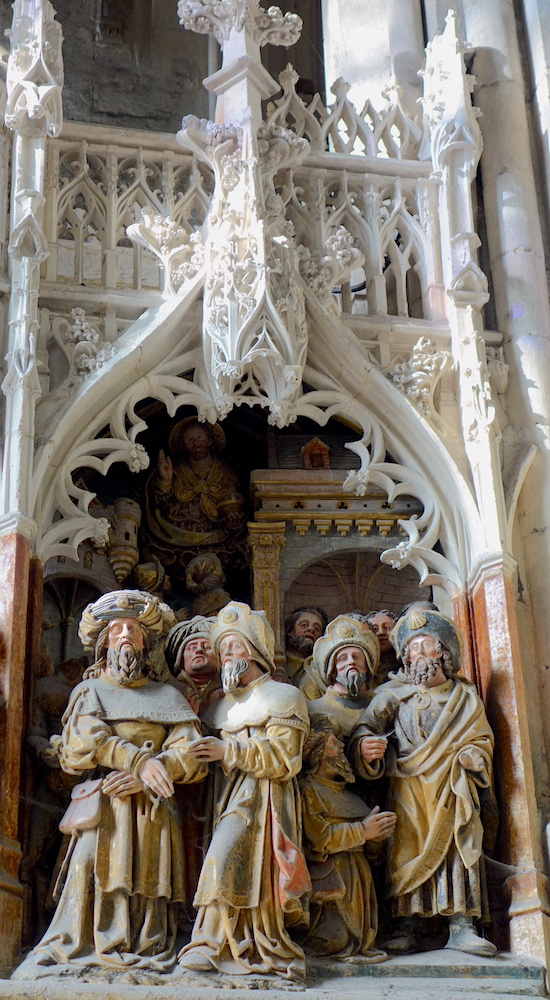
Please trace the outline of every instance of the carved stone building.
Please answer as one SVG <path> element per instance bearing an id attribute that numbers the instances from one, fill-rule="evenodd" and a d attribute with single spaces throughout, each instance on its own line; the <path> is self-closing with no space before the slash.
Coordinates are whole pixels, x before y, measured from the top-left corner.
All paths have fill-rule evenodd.
<path id="1" fill-rule="evenodd" d="M 34 930 L 30 880 L 24 880 L 33 771 L 26 747 L 30 709 L 47 650 L 55 663 L 80 655 L 74 625 L 83 606 L 99 593 L 136 582 L 137 567 L 184 612 L 193 603 L 178 566 L 152 553 L 145 526 L 147 483 L 179 420 L 193 416 L 225 430 L 224 462 L 234 468 L 247 508 L 247 544 L 222 553 L 218 586 L 265 609 L 278 631 L 285 612 L 313 597 L 331 613 L 384 606 L 396 611 L 422 593 L 456 618 L 467 636 L 465 673 L 477 683 L 496 733 L 500 831 L 496 857 L 510 875 L 496 894 L 494 934 L 502 947 L 549 963 L 548 862 L 550 707 L 550 310 L 547 279 L 550 185 L 549 14 L 545 0 L 456 0 L 454 13 L 446 0 L 323 0 L 322 4 L 294 0 L 292 14 L 260 8 L 256 0 L 163 0 L 88 4 L 43 0 L 18 0 L 0 10 L 0 26 L 11 29 L 0 91 L 5 123 L 0 133 L 0 327 L 3 339 L 3 452 L 0 497 L 0 682 L 1 688 L 0 955 L 7 971 Z"/>

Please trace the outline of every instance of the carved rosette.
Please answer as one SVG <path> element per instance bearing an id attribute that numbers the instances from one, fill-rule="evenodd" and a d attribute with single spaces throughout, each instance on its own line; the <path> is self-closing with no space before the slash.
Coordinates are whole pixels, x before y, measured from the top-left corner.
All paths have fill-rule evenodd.
<path id="1" fill-rule="evenodd" d="M 249 540 L 251 559 L 253 594 L 253 608 L 264 610 L 274 630 L 276 641 L 276 664 L 281 665 L 284 658 L 280 637 L 281 616 L 280 611 L 281 598 L 280 585 L 281 550 L 285 543 L 285 521 L 266 524 L 254 522 L 248 524 Z"/>

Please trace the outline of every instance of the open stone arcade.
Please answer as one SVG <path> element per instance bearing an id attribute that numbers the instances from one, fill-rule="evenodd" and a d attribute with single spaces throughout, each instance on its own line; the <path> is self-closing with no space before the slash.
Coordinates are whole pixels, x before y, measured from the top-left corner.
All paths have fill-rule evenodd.
<path id="1" fill-rule="evenodd" d="M 16 0 L 0 12 L 7 37 L 0 91 L 0 323 L 4 359 L 0 499 L 0 997 L 112 996 L 146 987 L 162 1000 L 238 988 L 321 995 L 424 995 L 484 988 L 499 996 L 544 993 L 550 950 L 548 889 L 550 592 L 550 310 L 545 263 L 548 248 L 550 23 L 544 1 L 458 0 L 453 10 L 444 0 L 295 1 L 289 13 L 253 0 L 163 0 L 85 5 Z"/>

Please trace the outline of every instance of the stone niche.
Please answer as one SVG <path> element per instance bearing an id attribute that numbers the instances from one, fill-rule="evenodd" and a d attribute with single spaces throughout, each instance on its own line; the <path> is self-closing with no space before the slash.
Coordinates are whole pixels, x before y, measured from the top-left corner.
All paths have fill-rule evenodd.
<path id="1" fill-rule="evenodd" d="M 380 562 L 380 552 L 397 544 L 405 534 L 400 522 L 422 513 L 422 505 L 415 497 L 401 496 L 391 503 L 381 489 L 371 486 L 365 496 L 357 497 L 343 489 L 346 473 L 338 469 L 282 469 L 254 470 L 251 475 L 251 490 L 255 507 L 254 521 L 248 525 L 252 554 L 252 577 L 254 606 L 265 609 L 274 627 L 278 641 L 278 655 L 282 655 L 281 625 L 285 615 L 295 607 L 309 603 L 323 605 L 330 616 L 357 609 L 367 612 L 377 607 L 385 607 L 397 612 L 408 602 L 432 597 L 430 588 L 419 588 L 417 575 L 413 570 L 395 571 Z"/>

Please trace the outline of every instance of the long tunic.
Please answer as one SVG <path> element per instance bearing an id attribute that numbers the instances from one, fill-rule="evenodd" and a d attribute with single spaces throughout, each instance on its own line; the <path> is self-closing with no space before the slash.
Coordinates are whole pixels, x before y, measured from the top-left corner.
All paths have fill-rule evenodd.
<path id="1" fill-rule="evenodd" d="M 221 971 L 245 974 L 274 972 L 292 978 L 305 972 L 303 951 L 289 939 L 284 920 L 296 921 L 302 914 L 302 898 L 311 886 L 302 850 L 299 791 L 295 779 L 300 770 L 303 740 L 309 727 L 305 698 L 300 692 L 265 675 L 211 705 L 204 722 L 212 730 L 219 732 L 227 747 L 219 776 L 220 787 L 215 808 L 213 836 L 200 877 L 194 904 L 199 911 L 191 942 L 180 951 L 179 960 L 184 967 L 198 953 Z"/>
<path id="2" fill-rule="evenodd" d="M 480 791 L 492 789 L 492 756 L 494 739 L 481 701 L 473 684 L 457 676 L 432 689 L 405 683 L 397 676 L 392 686 L 375 695 L 352 735 L 350 749 L 355 769 L 362 777 L 373 778 L 386 772 L 390 778 L 389 808 L 396 812 L 397 820 L 388 858 L 388 896 L 395 901 L 396 912 L 405 915 L 417 913 L 425 916 L 460 913 L 480 917 L 483 907 L 480 862 L 482 855 L 483 828 L 480 816 Z M 360 741 L 366 735 L 378 735 L 393 731 L 398 754 L 386 752 L 386 761 L 363 762 L 360 753 Z M 478 761 L 478 770 L 469 770 L 460 763 L 460 755 L 466 750 Z"/>
<path id="3" fill-rule="evenodd" d="M 179 820 L 170 800 L 160 800 L 145 790 L 122 799 L 102 794 L 101 817 L 97 828 L 73 834 L 60 880 L 62 889 L 55 915 L 46 934 L 17 972 L 18 978 L 36 978 L 45 974 L 55 975 L 58 964 L 77 967 L 96 965 L 114 969 L 141 968 L 165 972 L 175 962 L 176 903 L 185 899 L 183 850 Z M 64 771 L 88 777 L 95 768 L 98 776 L 114 770 L 137 773 L 144 760 L 154 758 L 161 761 L 174 781 L 192 782 L 203 780 L 208 766 L 187 755 L 187 744 L 201 734 L 197 719 L 182 695 L 169 685 L 143 680 L 124 688 L 106 675 L 81 682 L 74 691 L 64 719 L 60 759 Z"/>
<path id="4" fill-rule="evenodd" d="M 311 926 L 304 946 L 318 955 L 344 958 L 358 954 L 379 960 L 380 953 L 371 951 L 376 936 L 378 923 L 376 898 L 370 866 L 365 853 L 365 837 L 363 821 L 371 811 L 357 795 L 346 789 L 344 782 L 309 774 L 301 783 L 302 795 L 305 850 L 313 880 L 313 894 L 311 906 Z M 323 889 L 316 890 L 315 873 L 319 868 L 324 875 L 326 869 L 333 888 L 328 899 L 323 899 Z"/>

